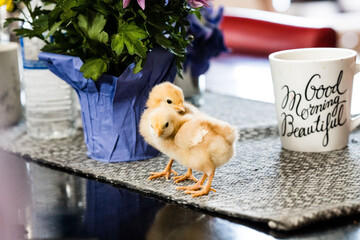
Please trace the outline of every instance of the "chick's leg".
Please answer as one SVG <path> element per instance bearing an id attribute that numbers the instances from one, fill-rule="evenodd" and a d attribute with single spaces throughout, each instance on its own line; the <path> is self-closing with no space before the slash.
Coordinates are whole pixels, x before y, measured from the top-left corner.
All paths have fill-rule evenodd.
<path id="1" fill-rule="evenodd" d="M 176 190 L 184 190 L 189 191 L 189 190 L 191 191 L 201 189 L 207 177 L 207 175 L 208 174 L 204 173 L 201 179 L 197 181 L 195 185 L 189 186 L 181 186 L 176 188 Z"/>
<path id="2" fill-rule="evenodd" d="M 187 173 L 184 175 L 178 176 L 171 178 L 175 180 L 175 183 L 179 183 L 180 182 L 188 179 L 192 180 L 196 182 L 199 180 L 195 178 L 192 173 L 192 169 L 190 168 L 188 168 Z"/>
<path id="3" fill-rule="evenodd" d="M 166 179 L 168 180 L 171 173 L 176 174 L 174 175 L 178 175 L 175 171 L 171 169 L 174 159 L 170 159 L 167 166 L 165 168 L 162 172 L 151 172 L 150 175 L 153 175 L 148 178 L 148 180 L 149 180 L 162 177 L 165 176 Z"/>
<path id="4" fill-rule="evenodd" d="M 196 197 L 204 195 L 206 195 L 211 191 L 217 192 L 215 191 L 217 190 L 212 189 L 211 186 L 212 181 L 214 177 L 215 171 L 214 169 L 209 176 L 209 177 L 205 186 L 200 190 L 190 190 L 190 189 L 185 191 L 185 193 L 190 194 L 192 194 L 192 197 Z M 206 173 L 203 174 L 206 175 Z"/>

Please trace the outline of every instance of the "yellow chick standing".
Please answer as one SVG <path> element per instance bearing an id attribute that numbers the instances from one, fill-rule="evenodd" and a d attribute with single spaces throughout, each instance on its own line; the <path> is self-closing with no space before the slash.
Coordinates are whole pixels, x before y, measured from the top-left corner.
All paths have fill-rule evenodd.
<path id="1" fill-rule="evenodd" d="M 169 106 L 176 110 L 180 115 L 184 115 L 191 114 L 198 112 L 198 109 L 190 103 L 184 101 L 184 97 L 183 93 L 181 89 L 175 85 L 169 82 L 165 82 L 154 86 L 149 95 L 148 100 L 146 104 L 147 109 L 144 113 L 142 117 L 142 122 L 140 122 L 140 131 L 145 127 L 144 124 L 146 125 L 149 114 L 152 110 L 158 107 L 164 107 Z M 172 170 L 173 159 L 170 159 L 165 169 L 161 172 L 151 172 L 151 176 L 148 178 L 149 180 L 165 176 L 166 179 L 168 180 L 171 173 L 178 175 L 174 170 Z M 192 174 L 192 169 L 189 168 L 186 174 L 184 175 L 174 177 L 172 178 L 176 180 L 175 183 L 178 183 L 187 179 L 198 181 Z"/>
<path id="2" fill-rule="evenodd" d="M 195 197 L 208 194 L 211 190 L 211 184 L 215 174 L 215 170 L 229 161 L 234 156 L 235 150 L 235 145 L 238 135 L 236 129 L 227 123 L 207 116 L 200 113 L 192 116 L 188 115 L 182 116 L 177 113 L 170 107 L 158 107 L 149 113 L 149 125 L 151 126 L 146 129 L 142 129 L 142 134 L 147 142 L 171 158 L 176 160 L 185 166 L 194 170 L 203 172 L 202 178 L 196 182 L 196 185 L 181 187 L 176 188 L 186 190 L 185 193 L 191 194 Z M 203 185 L 208 178 L 205 187 Z"/>
<path id="3" fill-rule="evenodd" d="M 230 160 L 234 154 L 235 145 L 238 135 L 236 129 L 227 123 L 210 117 L 198 111 L 190 114 L 181 115 L 175 111 L 173 107 L 164 104 L 159 107 L 144 112 L 140 122 L 140 133 L 148 143 L 156 148 L 163 153 L 176 160 L 188 168 L 203 172 L 202 178 L 195 183 L 197 184 L 191 186 L 179 187 L 177 189 L 187 190 L 184 192 L 190 194 L 194 197 L 208 194 L 212 190 L 211 185 L 215 172 L 216 168 L 221 166 Z M 203 186 L 207 178 L 207 185 Z"/>
<path id="4" fill-rule="evenodd" d="M 6 5 L 6 9 L 8 12 L 12 12 L 14 9 L 14 2 L 13 4 L 12 0 L 0 0 L 0 7 L 4 5 Z"/>

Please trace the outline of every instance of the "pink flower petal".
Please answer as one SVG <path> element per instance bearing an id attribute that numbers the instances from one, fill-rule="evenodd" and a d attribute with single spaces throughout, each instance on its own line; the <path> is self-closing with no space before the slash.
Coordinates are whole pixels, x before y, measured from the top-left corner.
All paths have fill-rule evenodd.
<path id="1" fill-rule="evenodd" d="M 205 7 L 210 8 L 209 0 L 203 0 L 202 2 Z"/>
<path id="2" fill-rule="evenodd" d="M 144 10 L 145 8 L 145 0 L 137 0 L 138 3 L 140 7 Z"/>
<path id="3" fill-rule="evenodd" d="M 189 5 L 194 8 L 198 8 L 203 6 L 208 7 L 209 7 L 209 0 L 188 0 Z"/>
<path id="4" fill-rule="evenodd" d="M 128 5 L 130 1 L 131 0 L 123 0 L 123 8 L 126 8 Z"/>

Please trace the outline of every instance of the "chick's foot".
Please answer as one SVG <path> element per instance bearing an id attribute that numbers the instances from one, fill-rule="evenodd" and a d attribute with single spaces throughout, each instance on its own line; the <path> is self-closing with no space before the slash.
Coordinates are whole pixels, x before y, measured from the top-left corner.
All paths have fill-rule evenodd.
<path id="1" fill-rule="evenodd" d="M 204 188 L 202 190 L 194 191 L 185 191 L 186 194 L 192 194 L 192 197 L 196 197 L 204 195 L 209 195 L 207 194 L 211 191 L 216 192 L 216 190 L 212 188 L 208 189 Z"/>
<path id="2" fill-rule="evenodd" d="M 195 178 L 192 173 L 192 169 L 190 168 L 188 168 L 187 173 L 184 175 L 178 176 L 171 178 L 175 180 L 175 183 L 179 183 L 180 182 L 188 179 L 192 180 L 196 182 L 199 180 Z"/>
<path id="3" fill-rule="evenodd" d="M 166 180 L 169 180 L 170 174 L 173 173 L 174 175 L 178 175 L 178 173 L 171 169 L 172 164 L 174 160 L 172 159 L 170 159 L 168 164 L 162 172 L 151 172 L 150 175 L 153 175 L 149 177 L 148 180 L 153 180 L 151 179 L 159 178 L 165 176 Z"/>
<path id="4" fill-rule="evenodd" d="M 198 187 L 194 185 L 195 186 L 190 186 L 183 192 L 187 194 L 204 193 L 200 195 L 206 195 L 211 191 L 216 192 L 216 190 L 212 188 L 211 188 L 208 190 L 205 189 L 207 188 L 203 186 L 199 187 Z M 199 190 L 200 189 L 202 190 Z"/>
<path id="5" fill-rule="evenodd" d="M 204 182 L 207 177 L 207 174 L 204 173 L 204 174 L 200 181 L 197 182 L 193 187 L 189 187 L 185 192 L 187 194 L 192 194 L 192 197 L 196 197 L 204 195 L 208 195 L 209 192 L 212 191 L 216 192 L 216 190 L 210 187 L 214 176 L 214 170 L 209 176 L 208 180 L 205 186 L 204 187 L 202 186 Z M 200 184 L 197 183 L 201 183 L 201 186 Z M 200 188 L 198 188 L 199 186 L 200 185 Z M 201 190 L 197 190 L 200 189 L 201 187 Z"/>
<path id="6" fill-rule="evenodd" d="M 185 193 L 189 191 L 193 191 L 198 190 L 203 188 L 204 187 L 196 184 L 195 185 L 187 186 L 181 186 L 176 188 L 176 190 L 185 190 Z"/>
<path id="7" fill-rule="evenodd" d="M 181 186 L 176 188 L 176 190 L 185 190 L 185 193 L 191 193 L 197 190 L 204 188 L 203 185 L 207 177 L 207 174 L 204 174 L 200 180 L 198 180 L 196 184 L 189 186 Z M 209 189 L 215 192 L 217 191 L 211 188 Z"/>

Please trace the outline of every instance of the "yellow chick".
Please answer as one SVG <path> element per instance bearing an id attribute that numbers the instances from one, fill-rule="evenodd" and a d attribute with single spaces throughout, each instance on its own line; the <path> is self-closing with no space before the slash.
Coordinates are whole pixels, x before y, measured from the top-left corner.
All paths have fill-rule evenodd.
<path id="1" fill-rule="evenodd" d="M 191 104 L 184 101 L 184 96 L 182 90 L 177 86 L 169 82 L 164 82 L 155 86 L 154 86 L 149 95 L 148 102 L 147 100 L 146 107 L 152 109 L 162 106 L 170 106 L 178 111 L 179 113 L 184 114 L 194 113 L 198 111 L 196 107 Z"/>
<path id="2" fill-rule="evenodd" d="M 149 95 L 147 103 L 146 102 L 147 110 L 143 114 L 140 123 L 140 129 L 141 129 L 147 126 L 141 126 L 149 122 L 145 120 L 150 112 L 155 108 L 163 106 L 167 107 L 169 106 L 175 109 L 179 114 L 183 115 L 188 114 L 192 114 L 199 111 L 196 107 L 191 104 L 184 101 L 184 96 L 182 90 L 177 86 L 169 82 L 165 82 L 154 86 Z M 149 180 L 165 176 L 166 179 L 169 179 L 170 174 L 178 175 L 175 171 L 171 169 L 174 160 L 170 159 L 165 169 L 161 172 L 151 172 L 151 176 L 148 178 Z M 194 181 L 198 180 L 192 175 L 192 169 L 188 169 L 187 173 L 184 175 L 173 177 L 176 183 L 189 179 Z"/>
<path id="3" fill-rule="evenodd" d="M 186 190 L 185 193 L 191 194 L 195 197 L 208 194 L 210 190 L 216 191 L 211 188 L 212 179 L 213 180 L 216 168 L 221 166 L 229 161 L 234 155 L 235 146 L 238 136 L 236 129 L 228 123 L 212 118 L 203 114 L 195 114 L 191 116 L 186 115 L 182 116 L 176 113 L 172 108 L 161 107 L 153 110 L 149 115 L 150 129 L 145 129 L 145 139 L 152 144 L 158 149 L 169 157 L 178 161 L 185 166 L 191 169 L 203 172 L 202 178 L 196 182 L 196 185 L 181 187 L 176 188 Z M 205 180 L 208 179 L 204 187 Z"/>

